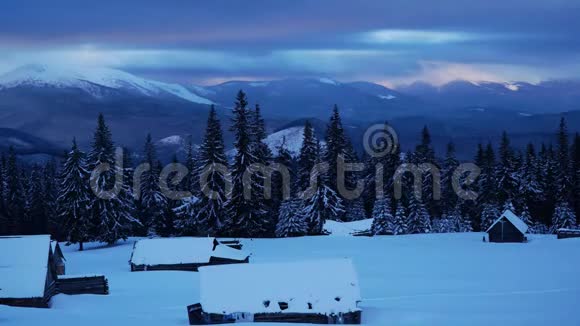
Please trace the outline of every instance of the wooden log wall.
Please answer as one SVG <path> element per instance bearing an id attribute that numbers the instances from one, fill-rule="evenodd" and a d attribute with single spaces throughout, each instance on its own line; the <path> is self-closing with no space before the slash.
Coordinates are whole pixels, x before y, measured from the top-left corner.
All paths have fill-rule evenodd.
<path id="1" fill-rule="evenodd" d="M 67 295 L 84 294 L 94 294 L 105 295 L 109 294 L 109 290 L 108 281 L 104 276 L 93 276 L 89 277 L 65 278 L 56 280 L 58 293 L 69 294 Z"/>

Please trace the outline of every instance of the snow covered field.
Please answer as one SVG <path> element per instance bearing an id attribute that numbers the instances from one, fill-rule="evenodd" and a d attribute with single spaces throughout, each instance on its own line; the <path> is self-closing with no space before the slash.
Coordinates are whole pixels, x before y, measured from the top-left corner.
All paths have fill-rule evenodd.
<path id="1" fill-rule="evenodd" d="M 314 237 L 287 239 L 244 240 L 244 250 L 252 253 L 251 262 L 270 262 L 309 259 L 351 257 L 359 275 L 364 324 L 373 325 L 580 325 L 580 239 L 556 240 L 554 236 L 533 236 L 528 244 L 491 244 L 482 242 L 483 233 L 456 234 L 410 235 L 391 237 Z M 52 309 L 35 309 L 0 306 L 0 325 L 188 325 L 186 306 L 199 300 L 199 274 L 191 272 L 130 272 L 128 263 L 133 243 L 126 242 L 110 248 L 94 248 L 78 253 L 71 247 L 63 247 L 67 259 L 67 274 L 105 274 L 109 280 L 111 294 L 107 296 L 88 295 L 76 296 L 58 295 L 52 299 Z"/>

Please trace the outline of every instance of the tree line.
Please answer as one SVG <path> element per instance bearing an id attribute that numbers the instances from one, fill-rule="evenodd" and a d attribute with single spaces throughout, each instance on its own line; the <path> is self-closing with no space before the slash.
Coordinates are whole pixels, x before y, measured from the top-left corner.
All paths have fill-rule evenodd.
<path id="1" fill-rule="evenodd" d="M 163 164 L 159 159 L 151 134 L 146 137 L 138 167 L 127 149 L 123 150 L 122 167 L 115 165 L 115 144 L 103 115 L 99 115 L 89 151 L 85 154 L 74 141 L 61 163 L 53 160 L 41 165 L 20 163 L 13 149 L 2 155 L 0 161 L 0 234 L 51 234 L 55 239 L 79 244 L 81 250 L 86 241 L 110 243 L 132 236 L 190 236 L 281 237 L 323 234 L 325 220 L 353 221 L 374 217 L 371 232 L 376 235 L 451 232 L 485 231 L 504 209 L 511 209 L 531 227 L 531 232 L 550 233 L 559 228 L 574 228 L 580 213 L 580 136 L 576 133 L 571 140 L 564 118 L 560 123 L 555 144 L 543 144 L 538 151 L 531 142 L 523 151 L 512 146 L 505 131 L 497 148 L 491 143 L 479 144 L 473 161 L 481 170 L 479 177 L 467 187 L 479 195 L 473 201 L 458 197 L 452 184 L 453 174 L 459 165 L 452 142 L 441 158 L 434 150 L 428 128 L 422 129 L 422 140 L 414 149 L 403 153 L 397 145 L 392 153 L 377 157 L 364 153 L 359 156 L 344 129 L 338 108 L 334 107 L 323 139 L 318 139 L 312 125 L 306 120 L 300 151 L 296 158 L 291 155 L 284 141 L 273 151 L 264 143 L 266 129 L 260 106 L 249 107 L 246 95 L 241 90 L 236 97 L 230 129 L 234 136 L 235 157 L 226 157 L 222 125 L 214 107 L 210 108 L 206 129 L 199 148 L 187 141 L 185 162 L 180 162 L 175 156 L 172 163 L 182 163 L 190 173 L 177 183 L 168 185 L 174 191 L 187 191 L 192 195 L 181 198 L 170 197 L 159 183 Z M 402 173 L 403 193 L 398 197 L 392 190 L 402 164 L 430 163 L 441 171 L 441 180 L 428 171 L 421 172 L 421 196 L 414 196 L 415 174 Z M 245 172 L 257 166 L 269 166 L 276 164 L 288 168 L 290 183 L 279 173 L 273 173 L 271 180 L 265 171 L 257 170 L 248 177 Z M 364 162 L 363 168 L 343 174 L 335 168 L 342 162 Z M 356 189 L 361 180 L 365 183 L 362 193 L 354 199 L 340 192 L 341 183 L 348 189 Z M 99 189 L 117 189 L 115 197 L 99 193 Z M 434 199 L 433 182 L 441 188 L 441 199 Z M 91 173 L 105 163 L 109 169 L 100 173 Z M 264 196 L 264 189 L 271 182 L 271 196 Z M 115 182 L 117 174 L 123 177 L 122 186 Z M 377 172 L 383 179 L 377 188 Z M 323 163 L 329 164 L 327 169 L 317 169 Z M 133 188 L 134 177 L 141 182 Z M 228 167 L 226 171 L 215 167 Z"/>

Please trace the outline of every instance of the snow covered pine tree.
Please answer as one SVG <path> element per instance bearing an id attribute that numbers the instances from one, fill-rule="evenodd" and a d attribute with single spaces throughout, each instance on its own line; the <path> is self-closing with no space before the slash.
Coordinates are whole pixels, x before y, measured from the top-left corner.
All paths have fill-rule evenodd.
<path id="1" fill-rule="evenodd" d="M 90 227 L 90 220 L 88 216 L 91 192 L 89 185 L 89 174 L 85 160 L 85 154 L 78 147 L 76 142 L 73 138 L 73 144 L 71 149 L 68 153 L 65 160 L 61 171 L 59 191 L 57 199 L 57 207 L 61 227 L 64 231 L 67 241 L 74 244 L 79 243 L 79 251 L 83 251 L 83 243 L 92 240 L 89 233 Z"/>
<path id="2" fill-rule="evenodd" d="M 112 244 L 120 239 L 126 239 L 130 234 L 133 223 L 140 223 L 131 215 L 132 207 L 132 201 L 125 197 L 117 195 L 109 196 L 105 191 L 118 190 L 117 194 L 124 194 L 121 190 L 122 185 L 116 183 L 115 176 L 124 174 L 115 163 L 114 146 L 111 133 L 104 120 L 104 116 L 101 113 L 98 118 L 97 127 L 94 134 L 91 151 L 89 153 L 87 159 L 89 171 L 91 172 L 90 180 L 90 184 L 95 186 L 91 193 L 90 202 L 91 234 L 90 238 L 105 243 Z M 96 169 L 100 167 L 109 167 L 97 173 Z"/>
<path id="3" fill-rule="evenodd" d="M 279 218 L 276 227 L 276 237 L 290 237 L 303 236 L 308 233 L 308 224 L 303 214 L 300 205 L 301 201 L 296 199 L 289 199 L 282 202 L 279 211 Z"/>

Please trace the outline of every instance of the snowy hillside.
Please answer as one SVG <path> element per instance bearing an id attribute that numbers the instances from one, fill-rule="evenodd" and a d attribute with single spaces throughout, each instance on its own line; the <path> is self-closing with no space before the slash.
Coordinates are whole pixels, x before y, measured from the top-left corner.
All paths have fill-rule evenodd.
<path id="1" fill-rule="evenodd" d="M 172 96 L 177 97 L 190 102 L 202 104 L 212 104 L 212 101 L 193 93 L 181 85 L 165 83 L 141 78 L 120 70 L 105 68 L 74 68 L 56 67 L 40 65 L 26 65 L 6 73 L 0 76 L 0 88 L 10 88 L 22 86 L 37 87 L 74 88 L 80 89 L 95 97 L 103 97 L 103 92 L 98 86 L 133 92 L 146 96 L 155 97 Z"/>
<path id="2" fill-rule="evenodd" d="M 278 154 L 278 149 L 282 142 L 285 142 L 285 146 L 288 150 L 292 157 L 296 157 L 299 155 L 303 140 L 304 127 L 295 126 L 280 130 L 269 135 L 264 139 L 264 143 L 268 145 L 269 149 L 271 150 L 274 155 Z M 233 157 L 236 153 L 236 149 L 231 149 L 226 153 L 228 157 Z M 321 146 L 325 145 L 325 141 L 321 141 Z"/>
<path id="3" fill-rule="evenodd" d="M 531 236 L 530 243 L 494 244 L 482 242 L 483 233 L 454 233 L 371 237 L 316 237 L 243 240 L 244 249 L 253 253 L 250 264 L 346 258 L 352 258 L 360 284 L 363 325 L 418 325 L 443 326 L 514 325 L 529 326 L 552 325 L 580 325 L 580 317 L 576 311 L 580 294 L 580 261 L 576 258 L 580 249 L 580 239 L 556 240 L 555 236 Z M 134 242 L 130 241 L 106 248 L 89 244 L 84 252 L 75 251 L 77 246 L 63 247 L 68 274 L 89 274 L 102 273 L 109 279 L 110 296 L 90 295 L 72 296 L 60 294 L 53 298 L 51 309 L 14 308 L 0 305 L 0 325 L 142 325 L 188 325 L 186 306 L 200 301 L 200 274 L 191 272 L 165 271 L 131 273 L 128 262 Z"/>
<path id="4" fill-rule="evenodd" d="M 266 143 L 273 153 L 278 154 L 278 147 L 285 141 L 285 146 L 293 157 L 295 157 L 299 154 L 303 139 L 304 127 L 291 127 L 274 133 L 269 135 L 264 141 Z"/>
<path id="5" fill-rule="evenodd" d="M 185 141 L 182 136 L 178 135 L 173 135 L 160 139 L 157 143 L 158 145 L 163 146 L 179 146 L 184 145 Z"/>

